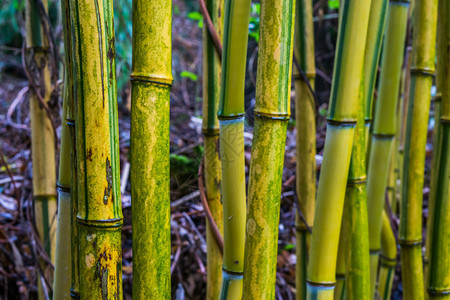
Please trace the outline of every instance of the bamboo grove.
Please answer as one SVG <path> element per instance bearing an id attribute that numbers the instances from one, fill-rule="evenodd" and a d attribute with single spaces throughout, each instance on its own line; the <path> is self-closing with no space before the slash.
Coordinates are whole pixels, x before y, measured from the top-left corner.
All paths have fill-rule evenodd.
<path id="1" fill-rule="evenodd" d="M 296 299 L 391 299 L 395 271 L 400 267 L 404 299 L 450 299 L 450 27 L 450 3 L 444 0 L 340 0 L 334 67 L 326 120 L 326 133 L 321 164 L 317 164 L 316 126 L 317 114 L 315 43 L 315 8 L 320 1 L 306 0 L 261 0 L 253 136 L 248 173 L 246 167 L 244 131 L 246 127 L 245 82 L 251 0 L 199 0 L 203 21 L 202 132 L 204 152 L 198 175 L 199 188 L 206 219 L 207 279 L 206 299 L 274 299 L 276 294 L 278 243 L 283 172 L 288 124 L 291 117 L 295 120 L 296 144 L 296 163 L 292 211 L 295 215 Z M 29 80 L 35 228 L 49 261 L 55 266 L 37 274 L 40 299 L 123 299 L 121 230 L 123 223 L 120 186 L 120 160 L 115 56 L 114 11 L 112 0 L 60 0 L 64 44 L 61 127 L 59 139 L 49 106 L 57 80 L 54 42 L 50 34 L 47 0 L 26 0 L 26 40 L 23 58 Z M 133 281 L 132 294 L 135 299 L 169 299 L 175 293 L 171 283 L 170 142 L 170 113 L 172 78 L 172 2 L 164 0 L 132 0 L 132 47 L 130 149 L 131 168 Z M 426 240 L 422 242 L 426 148 L 431 106 L 435 108 L 430 192 L 427 198 Z M 435 84 L 436 92 L 433 100 L 431 90 Z M 291 101 L 296 112 L 291 116 Z M 39 260 L 41 268 L 49 264 Z"/>

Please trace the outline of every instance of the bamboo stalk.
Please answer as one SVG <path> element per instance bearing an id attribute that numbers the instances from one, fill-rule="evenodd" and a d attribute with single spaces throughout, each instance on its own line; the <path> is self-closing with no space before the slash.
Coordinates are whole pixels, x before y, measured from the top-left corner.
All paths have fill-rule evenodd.
<path id="1" fill-rule="evenodd" d="M 225 0 L 224 34 L 221 87 L 219 109 L 218 114 L 220 129 L 220 155 L 222 162 L 222 184 L 221 188 L 223 207 L 223 215 L 224 245 L 222 282 L 220 299 L 239 299 L 242 295 L 244 264 L 245 230 L 246 203 L 245 182 L 244 134 L 244 117 L 245 113 L 244 106 L 245 68 L 248 38 L 247 34 L 250 14 L 250 0 Z"/>
<path id="2" fill-rule="evenodd" d="M 325 143 L 324 158 L 319 183 L 315 217 L 314 231 L 312 237 L 310 262 L 308 268 L 308 299 L 332 299 L 335 280 L 336 261 L 341 223 L 354 134 L 357 117 L 360 84 L 363 74 L 363 62 L 371 0 L 365 1 L 344 1 L 342 7 L 342 21 L 339 26 L 338 41 L 331 96 L 328 117 L 327 133 Z"/>
<path id="3" fill-rule="evenodd" d="M 295 115 L 297 132 L 296 139 L 297 148 L 296 183 L 296 188 L 299 205 L 305 219 L 306 225 L 300 219 L 297 213 L 296 218 L 297 254 L 296 277 L 296 300 L 306 299 L 306 288 L 307 266 L 309 255 L 309 251 L 311 236 L 309 230 L 313 227 L 316 190 L 316 163 L 315 159 L 316 151 L 316 137 L 315 100 L 313 95 L 309 88 L 314 89 L 316 72 L 315 67 L 314 36 L 314 30 L 312 4 L 312 0 L 297 0 L 295 14 L 294 50 L 294 56 L 309 83 L 304 78 L 297 68 L 294 68 L 294 78 L 296 101 Z"/>
<path id="4" fill-rule="evenodd" d="M 76 43 L 74 47 L 74 78 L 76 101 L 76 130 L 77 174 L 82 175 L 77 177 L 78 209 L 77 214 L 79 258 L 79 290 L 81 299 L 103 299 L 122 298 L 122 276 L 121 227 L 123 223 L 119 185 L 118 119 L 117 113 L 114 46 L 114 34 L 112 1 L 99 1 L 75 0 L 73 8 L 75 22 L 73 29 Z"/>
<path id="5" fill-rule="evenodd" d="M 401 246 L 402 275 L 406 299 L 423 299 L 424 293 L 422 254 L 422 203 L 423 175 L 425 159 L 425 151 L 430 100 L 430 93 L 434 71 L 435 48 L 428 45 L 435 45 L 436 37 L 437 0 L 428 1 L 417 0 L 415 4 L 413 44 L 413 58 L 411 70 L 411 82 L 407 124 L 407 130 L 405 138 L 405 149 L 403 167 L 402 202 L 399 236 L 399 242 Z"/>
<path id="6" fill-rule="evenodd" d="M 294 24 L 295 4 L 294 0 L 267 0 L 261 3 L 261 16 L 256 97 L 254 134 L 249 175 L 249 185 L 247 223 L 245 241 L 244 280 L 243 299 L 275 299 L 276 268 L 277 262 L 279 217 L 287 122 L 290 117 L 290 102 L 292 59 L 294 38 Z"/>
<path id="7" fill-rule="evenodd" d="M 450 225 L 449 188 L 449 183 L 448 179 L 450 174 L 449 168 L 450 160 L 449 150 L 450 142 L 450 92 L 448 86 L 450 79 L 448 72 L 450 65 L 450 57 L 449 53 L 450 37 L 449 32 L 450 22 L 449 18 L 450 6 L 448 1 L 438 1 L 438 26 L 437 31 L 438 35 L 437 60 L 437 91 L 441 96 L 439 108 L 437 108 L 439 122 L 436 126 L 435 135 L 435 151 L 433 160 L 434 172 L 432 179 L 431 189 L 432 189 L 429 200 L 428 238 L 427 245 L 429 249 L 428 253 L 429 263 L 428 273 L 426 277 L 426 282 L 429 299 L 450 299 L 450 279 L 448 275 L 448 271 L 450 260 L 449 246 L 450 242 L 448 231 Z"/>
<path id="8" fill-rule="evenodd" d="M 343 230 L 345 238 L 345 257 L 347 262 L 346 275 L 346 299 L 370 299 L 370 268 L 368 227 L 367 204 L 366 181 L 366 132 L 364 106 L 364 78 L 361 82 L 359 98 L 359 110 L 354 139 L 345 200 L 344 207 L 344 213 Z"/>
<path id="9" fill-rule="evenodd" d="M 72 144 L 69 127 L 66 122 L 67 108 L 69 100 L 69 87 L 67 69 L 66 70 L 64 84 L 62 124 L 60 155 L 58 183 L 58 207 L 57 230 L 55 267 L 53 287 L 53 295 L 54 299 L 70 299 L 70 289 L 72 272 L 71 257 L 71 233 L 70 235 L 71 219 L 71 173 L 72 169 L 71 162 L 71 152 Z"/>
<path id="10" fill-rule="evenodd" d="M 54 299 L 70 299 L 71 295 L 70 290 L 72 282 L 72 239 L 71 235 L 72 219 L 72 171 L 73 167 L 71 154 L 73 149 L 72 128 L 67 121 L 68 113 L 73 114 L 73 74 L 71 50 L 70 9 L 70 3 L 66 0 L 61 0 L 61 17 L 63 25 L 64 35 L 65 65 L 64 63 L 64 80 L 63 101 L 62 124 L 59 169 L 58 176 L 58 208 L 57 231 L 55 269 L 54 276 L 53 295 Z"/>
<path id="11" fill-rule="evenodd" d="M 366 149 L 368 152 L 369 148 L 370 138 L 369 133 L 373 118 L 372 110 L 373 106 L 374 91 L 377 75 L 377 70 L 378 68 L 382 45 L 388 5 L 388 0 L 372 0 L 369 21 L 364 62 L 364 103 L 366 134 L 365 132 Z"/>
<path id="12" fill-rule="evenodd" d="M 379 297 L 384 300 L 388 300 L 391 299 L 391 294 L 393 279 L 394 279 L 395 269 L 397 262 L 397 244 L 391 226 L 389 218 L 385 210 L 383 210 L 382 219 L 381 242 L 380 266 L 379 270 L 378 289 Z"/>
<path id="13" fill-rule="evenodd" d="M 396 1 L 390 0 L 386 28 L 386 35 L 384 44 L 379 87 L 379 94 L 378 99 L 375 105 L 375 118 L 373 127 L 371 147 L 368 166 L 368 181 L 367 190 L 368 200 L 369 234 L 371 261 L 371 292 L 374 296 L 377 275 L 379 256 L 381 246 L 380 242 L 381 234 L 382 214 L 388 178 L 391 155 L 391 151 L 396 131 L 396 113 L 401 71 L 404 54 L 404 43 L 405 39 L 408 13 L 408 2 L 404 1 Z"/>
<path id="14" fill-rule="evenodd" d="M 70 96 L 67 107 L 66 120 L 69 129 L 71 140 L 71 197 L 70 202 L 71 212 L 70 216 L 71 250 L 71 278 L 70 295 L 72 299 L 80 299 L 79 284 L 79 262 L 78 231 L 77 219 L 78 205 L 77 158 L 76 130 L 75 126 L 76 120 L 76 109 L 77 95 L 81 91 L 77 91 L 75 81 L 78 75 L 79 70 L 75 66 L 75 55 L 76 47 L 79 43 L 79 37 L 74 30 L 74 25 L 76 22 L 76 16 L 77 0 L 63 0 L 65 12 L 64 15 L 65 19 L 63 24 L 66 64 Z"/>
<path id="15" fill-rule="evenodd" d="M 212 216 L 221 234 L 223 235 L 223 211 L 220 194 L 221 171 L 221 163 L 219 155 L 219 122 L 217 116 L 218 107 L 220 95 L 220 87 L 221 67 L 220 58 L 216 50 L 207 28 L 205 27 L 203 31 L 203 121 L 202 127 L 205 151 L 204 153 L 205 169 L 206 195 Z M 206 236 L 207 240 L 207 299 L 218 299 L 220 292 L 220 285 L 222 278 L 222 253 L 214 237 L 211 226 L 212 226 L 207 219 L 207 232 Z M 223 30 L 223 18 L 221 13 L 225 3 L 221 0 L 207 0 L 206 6 L 219 39 L 222 40 Z"/>
<path id="16" fill-rule="evenodd" d="M 429 283 L 429 261 L 431 245 L 431 239 L 433 235 L 432 230 L 434 219 L 435 204 L 438 197 L 446 197 L 445 193 L 437 195 L 439 189 L 438 183 L 442 184 L 441 176 L 443 175 L 442 171 L 445 171 L 445 155 L 444 158 L 444 163 L 437 158 L 441 158 L 441 149 L 446 145 L 442 145 L 441 128 L 442 128 L 441 119 L 442 86 L 444 75 L 445 77 L 444 71 L 446 66 L 445 61 L 445 44 L 448 37 L 442 32 L 445 28 L 446 19 L 440 14 L 442 8 L 438 7 L 437 46 L 437 50 L 436 81 L 436 93 L 434 99 L 434 127 L 432 139 L 433 141 L 433 153 L 431 163 L 430 188 L 430 192 L 428 200 L 428 214 L 426 226 L 427 230 L 425 243 L 424 264 L 424 277 L 425 287 L 427 287 Z M 446 10 L 444 6 L 440 1 L 438 5 L 443 5 L 442 10 Z"/>
<path id="17" fill-rule="evenodd" d="M 339 241 L 338 249 L 338 253 L 336 265 L 336 286 L 334 292 L 334 299 L 339 300 L 346 300 L 346 268 L 347 270 L 346 261 L 346 250 L 345 231 L 344 227 L 345 223 L 343 222 L 341 226 Z"/>
<path id="18" fill-rule="evenodd" d="M 150 297 L 157 299 L 169 299 L 171 294 L 170 283 L 170 200 L 169 190 L 170 182 L 169 156 L 170 152 L 169 118 L 170 90 L 172 80 L 171 49 L 171 20 L 172 8 L 171 1 L 157 0 L 158 1 L 133 0 L 133 60 L 131 80 L 132 84 L 131 121 L 131 172 L 132 194 L 133 256 L 133 296 L 139 299 L 146 299 Z"/>
<path id="19" fill-rule="evenodd" d="M 51 99 L 52 88 L 51 84 L 50 53 L 49 42 L 43 28 L 43 18 L 39 10 L 37 1 L 28 0 L 25 7 L 26 35 L 26 62 L 28 70 L 34 70 L 29 79 L 38 81 L 37 83 L 29 82 L 30 87 L 36 86 L 37 90 L 31 87 L 30 107 L 33 174 L 33 190 L 35 221 L 36 229 L 44 248 L 53 264 L 55 263 L 56 236 L 56 215 L 57 211 L 55 149 L 55 136 L 52 122 L 46 110 L 43 106 L 48 104 Z M 39 275 L 38 278 L 38 299 L 44 299 L 45 295 Z M 47 281 L 52 285 L 53 275 L 49 269 L 44 269 L 44 275 Z M 48 1 L 42 1 L 44 11 L 48 12 Z"/>

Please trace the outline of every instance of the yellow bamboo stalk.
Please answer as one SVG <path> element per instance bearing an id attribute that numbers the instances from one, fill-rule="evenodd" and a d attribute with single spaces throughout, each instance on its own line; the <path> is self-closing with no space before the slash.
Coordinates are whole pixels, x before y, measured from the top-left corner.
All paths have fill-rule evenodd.
<path id="1" fill-rule="evenodd" d="M 220 156 L 222 160 L 222 183 L 221 190 L 223 205 L 223 215 L 224 245 L 222 282 L 220 299 L 238 299 L 242 297 L 244 261 L 246 204 L 245 181 L 244 132 L 244 117 L 245 113 L 244 106 L 245 66 L 248 37 L 248 28 L 250 13 L 250 0 L 225 0 L 224 32 L 223 39 L 222 82 L 218 115 L 220 128 Z"/>
<path id="2" fill-rule="evenodd" d="M 74 77 L 76 104 L 76 135 L 78 208 L 77 213 L 79 260 L 79 290 L 81 299 L 122 299 L 122 266 L 121 227 L 123 223 L 119 179 L 120 173 L 119 166 L 118 123 L 116 93 L 113 14 L 112 1 L 108 0 L 101 1 L 75 0 L 73 10 L 75 23 L 73 29 L 76 41 L 73 52 L 75 73 Z"/>
<path id="3" fill-rule="evenodd" d="M 333 299 L 333 294 L 335 279 L 336 262 L 340 230 L 353 141 L 359 103 L 360 84 L 363 74 L 363 63 L 371 0 L 365 1 L 344 1 L 342 7 L 342 21 L 339 26 L 338 41 L 331 97 L 328 115 L 328 122 L 324 153 L 324 159 L 320 176 L 316 207 L 314 229 L 312 237 L 310 261 L 308 268 L 308 299 Z"/>
<path id="4" fill-rule="evenodd" d="M 131 168 L 133 247 L 133 295 L 139 299 L 169 299 L 171 294 L 170 285 L 170 165 L 170 143 L 169 122 L 170 89 L 172 81 L 172 47 L 171 43 L 172 11 L 171 1 L 159 0 L 152 1 L 142 0 L 133 0 L 133 61 L 131 79 L 132 83 L 131 122 Z"/>
<path id="5" fill-rule="evenodd" d="M 39 97 L 35 92 L 39 93 L 43 102 L 47 105 L 50 100 L 52 91 L 51 80 L 51 72 L 49 64 L 50 58 L 49 44 L 42 25 L 43 18 L 40 14 L 37 1 L 27 0 L 25 14 L 26 24 L 26 59 L 29 69 L 34 69 L 37 74 L 31 74 L 33 81 L 35 76 L 39 76 L 38 91 L 31 90 L 30 105 L 32 154 L 33 170 L 33 189 L 35 220 L 36 229 L 44 248 L 53 264 L 55 263 L 56 234 L 56 215 L 57 211 L 55 149 L 55 137 L 52 123 L 46 111 L 40 102 Z M 49 269 L 44 269 L 44 275 L 52 285 L 53 275 Z M 42 288 L 43 281 L 38 280 L 39 298 L 42 299 L 45 297 Z M 46 13 L 48 10 L 48 1 L 41 1 Z"/>
<path id="6" fill-rule="evenodd" d="M 292 60 L 294 36 L 294 15 L 295 4 L 294 0 L 267 0 L 261 3 L 261 20 L 256 91 L 255 118 L 254 134 L 249 175 L 248 209 L 245 242 L 244 278 L 243 299 L 275 299 L 276 270 L 278 247 L 278 234 L 281 191 L 287 123 L 290 117 L 290 101 Z"/>

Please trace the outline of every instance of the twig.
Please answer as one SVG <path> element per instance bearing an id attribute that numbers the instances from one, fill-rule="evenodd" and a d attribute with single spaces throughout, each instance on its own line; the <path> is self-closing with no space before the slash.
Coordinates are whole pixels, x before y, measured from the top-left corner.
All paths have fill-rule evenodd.
<path id="1" fill-rule="evenodd" d="M 295 205 L 297 212 L 298 215 L 300 219 L 304 224 L 306 227 L 307 231 L 311 234 L 312 234 L 312 229 L 307 222 L 305 218 L 303 213 L 302 212 L 300 207 L 300 203 L 297 196 L 297 192 L 295 190 L 295 193 L 293 195 L 295 202 L 296 205 Z"/>
<path id="2" fill-rule="evenodd" d="M 222 61 L 222 45 L 216 30 L 210 16 L 205 3 L 204 0 L 199 0 L 200 9 L 205 21 L 208 32 L 212 40 L 214 45 L 220 61 Z"/>
<path id="3" fill-rule="evenodd" d="M 213 217 L 210 209 L 208 203 L 205 193 L 204 181 L 203 176 L 203 159 L 202 161 L 199 168 L 198 175 L 198 184 L 200 192 L 200 197 L 205 213 L 205 215 L 207 219 L 214 237 L 219 248 L 222 254 L 223 254 L 223 239 L 221 234 Z"/>
<path id="4" fill-rule="evenodd" d="M 186 202 L 195 200 L 196 198 L 200 196 L 200 192 L 201 191 L 197 190 L 193 192 L 171 203 L 171 208 L 176 207 Z"/>

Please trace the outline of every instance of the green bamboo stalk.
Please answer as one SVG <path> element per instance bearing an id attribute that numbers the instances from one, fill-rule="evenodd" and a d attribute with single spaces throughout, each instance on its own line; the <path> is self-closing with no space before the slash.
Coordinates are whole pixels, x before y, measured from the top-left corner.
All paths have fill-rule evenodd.
<path id="1" fill-rule="evenodd" d="M 122 274 L 121 227 L 123 223 L 122 215 L 119 176 L 118 122 L 117 111 L 115 69 L 113 12 L 112 1 L 99 1 L 75 0 L 72 7 L 75 21 L 73 29 L 76 43 L 74 47 L 74 78 L 76 102 L 76 130 L 77 174 L 82 175 L 77 177 L 78 209 L 77 213 L 79 258 L 79 290 L 81 299 L 105 299 L 122 298 L 122 287 L 121 282 Z"/>
<path id="2" fill-rule="evenodd" d="M 424 293 L 422 254 L 422 203 L 423 175 L 425 160 L 425 151 L 430 100 L 430 93 L 434 72 L 437 8 L 437 0 L 428 1 L 417 0 L 415 4 L 413 44 L 413 54 L 411 72 L 411 82 L 407 124 L 407 130 L 405 138 L 405 149 L 403 167 L 402 201 L 399 237 L 399 242 L 401 246 L 402 274 L 406 299 L 423 299 Z"/>
<path id="3" fill-rule="evenodd" d="M 72 299 L 80 299 L 79 286 L 79 262 L 78 231 L 78 227 L 76 219 L 78 208 L 77 158 L 76 131 L 75 124 L 76 120 L 76 104 L 77 94 L 81 92 L 75 89 L 75 79 L 78 75 L 78 69 L 74 67 L 75 59 L 74 54 L 79 41 L 79 37 L 74 30 L 74 25 L 76 22 L 76 16 L 77 0 L 62 0 L 66 11 L 64 15 L 65 19 L 63 24 L 66 64 L 70 96 L 67 107 L 66 120 L 69 129 L 71 140 L 71 197 L 70 202 L 71 212 L 70 216 L 71 248 L 71 279 L 70 294 Z"/>
<path id="4" fill-rule="evenodd" d="M 153 1 L 133 0 L 133 59 L 131 79 L 132 83 L 131 122 L 131 166 L 133 243 L 133 296 L 139 299 L 169 299 L 171 294 L 170 283 L 170 200 L 169 188 L 170 184 L 169 161 L 170 147 L 169 122 L 170 89 L 172 81 L 171 49 L 171 26 L 172 8 L 171 1 L 159 0 Z"/>
<path id="5" fill-rule="evenodd" d="M 425 284 L 427 285 L 428 299 L 450 299 L 450 279 L 448 272 L 450 261 L 450 256 L 449 249 L 450 241 L 448 231 L 450 224 L 450 210 L 449 183 L 448 179 L 450 174 L 449 168 L 450 160 L 449 150 L 450 144 L 450 92 L 448 85 L 450 82 L 450 75 L 448 72 L 450 65 L 450 55 L 449 51 L 450 41 L 450 20 L 448 15 L 450 11 L 450 6 L 448 1 L 439 1 L 438 8 L 438 27 L 437 31 L 438 35 L 437 60 L 437 89 L 441 96 L 441 102 L 437 110 L 439 114 L 439 122 L 436 126 L 435 135 L 436 140 L 434 144 L 436 146 L 433 160 L 434 172 L 432 179 L 434 181 L 431 186 L 432 190 L 430 194 L 429 203 L 428 232 L 427 232 L 429 252 L 429 266 Z"/>
<path id="6" fill-rule="evenodd" d="M 71 237 L 70 230 L 71 224 L 70 220 L 71 212 L 71 173 L 72 169 L 71 162 L 71 154 L 72 144 L 69 127 L 66 122 L 67 108 L 69 100 L 69 87 L 67 69 L 66 70 L 64 83 L 63 106 L 61 140 L 59 168 L 58 183 L 58 207 L 57 230 L 55 267 L 53 287 L 53 295 L 54 299 L 70 299 L 70 290 L 72 270 L 71 259 Z"/>
<path id="7" fill-rule="evenodd" d="M 436 84 L 436 93 L 434 99 L 434 119 L 435 123 L 433 133 L 433 152 L 431 164 L 430 189 L 430 194 L 428 200 L 428 214 L 426 227 L 427 231 L 425 243 L 424 264 L 424 277 L 425 287 L 427 287 L 429 282 L 429 260 L 431 245 L 431 239 L 433 235 L 431 230 L 433 225 L 434 219 L 435 204 L 437 196 L 437 191 L 440 189 L 437 184 L 442 182 L 440 177 L 444 173 L 439 173 L 445 170 L 445 156 L 443 161 L 438 160 L 441 156 L 441 149 L 446 146 L 441 144 L 441 132 L 442 125 L 440 124 L 441 120 L 442 83 L 445 75 L 444 71 L 446 66 L 445 61 L 445 45 L 447 38 L 443 32 L 446 21 L 444 17 L 440 15 L 441 10 L 438 6 L 437 47 Z M 439 197 L 446 197 L 445 193 L 443 194 L 439 193 Z M 438 5 L 443 5 L 440 1 Z M 441 8 L 445 11 L 445 6 Z"/>
<path id="8" fill-rule="evenodd" d="M 346 244 L 345 237 L 346 239 L 344 227 L 345 223 L 343 222 L 341 226 L 340 234 L 339 238 L 338 253 L 336 265 L 336 285 L 334 291 L 334 299 L 339 300 L 346 300 L 346 293 L 345 289 L 346 285 L 346 268 L 347 270 L 346 261 L 346 250 L 345 248 Z"/>
<path id="9" fill-rule="evenodd" d="M 294 24 L 295 4 L 294 0 L 267 0 L 261 3 L 261 13 L 260 34 L 256 91 L 255 118 L 254 134 L 249 176 L 249 188 L 247 222 L 245 241 L 244 280 L 243 299 L 275 299 L 276 266 L 277 262 L 279 217 L 287 122 L 290 117 L 290 102 L 292 59 L 294 38 Z"/>
<path id="10" fill-rule="evenodd" d="M 223 218 L 224 242 L 222 282 L 220 299 L 240 299 L 242 295 L 244 264 L 245 230 L 246 203 L 245 182 L 244 134 L 244 119 L 245 113 L 244 104 L 245 69 L 248 38 L 247 34 L 250 14 L 250 0 L 225 0 L 224 34 L 221 87 L 219 109 L 218 114 L 220 129 L 220 155 L 222 162 L 222 184 L 221 188 L 223 207 Z"/>
<path id="11" fill-rule="evenodd" d="M 385 210 L 383 210 L 382 220 L 381 241 L 381 246 L 380 263 L 378 283 L 378 289 L 379 297 L 383 300 L 387 300 L 391 299 L 391 294 L 393 279 L 394 279 L 395 269 L 397 262 L 397 245 L 395 237 L 392 230 L 389 218 Z"/>
<path id="12" fill-rule="evenodd" d="M 380 249 L 381 235 L 382 214 L 384 203 L 391 157 L 391 151 L 396 131 L 396 113 L 401 71 L 404 54 L 404 43 L 405 39 L 408 13 L 408 2 L 404 1 L 390 0 L 389 5 L 386 29 L 386 35 L 384 44 L 379 85 L 379 95 L 375 107 L 375 117 L 371 139 L 371 148 L 369 156 L 367 193 L 368 197 L 369 237 L 371 260 L 371 292 L 374 296 L 376 282 Z"/>
<path id="13" fill-rule="evenodd" d="M 357 118 L 360 83 L 363 75 L 363 63 L 371 0 L 362 1 L 344 1 L 342 7 L 342 21 L 339 26 L 338 41 L 331 96 L 328 115 L 327 133 L 325 143 L 324 157 L 319 184 L 315 216 L 314 231 L 312 237 L 310 261 L 308 268 L 308 299 L 332 299 L 335 280 L 336 259 L 338 250 L 339 234 L 340 229 L 351 156 L 354 132 Z"/>
<path id="14" fill-rule="evenodd" d="M 220 94 L 221 63 L 213 42 L 205 25 L 203 32 L 203 121 L 202 127 L 205 151 L 204 154 L 206 195 L 211 213 L 219 230 L 223 235 L 223 211 L 220 194 L 221 171 L 221 164 L 219 154 L 219 122 L 217 116 Z M 207 292 L 206 299 L 218 299 L 220 294 L 220 285 L 222 278 L 222 253 L 214 237 L 208 218 L 206 218 L 207 228 Z M 206 6 L 220 40 L 222 39 L 223 31 L 223 17 L 224 0 L 206 0 Z"/>
<path id="15" fill-rule="evenodd" d="M 344 208 L 344 219 L 343 224 L 345 240 L 346 272 L 346 299 L 370 299 L 370 268 L 368 227 L 367 204 L 366 181 L 366 132 L 364 106 L 364 78 L 361 82 L 359 98 L 359 106 L 358 117 L 355 132 L 349 173 Z"/>
<path id="16" fill-rule="evenodd" d="M 33 192 L 36 229 L 44 248 L 53 264 L 55 263 L 57 198 L 56 191 L 55 138 L 52 122 L 43 106 L 40 102 L 39 97 L 47 106 L 51 98 L 52 89 L 51 82 L 50 57 L 49 44 L 42 25 L 43 18 L 40 14 L 37 1 L 27 0 L 25 13 L 26 29 L 26 59 L 29 69 L 34 69 L 34 73 L 29 75 L 34 80 L 34 76 L 38 76 L 38 92 L 31 88 L 30 107 L 33 174 Z M 38 299 L 44 299 L 45 293 L 42 287 L 41 277 L 38 275 Z M 48 269 L 44 269 L 44 275 L 48 283 L 53 284 L 53 273 Z M 41 1 L 46 13 L 48 10 L 48 1 Z"/>
<path id="17" fill-rule="evenodd" d="M 73 108 L 73 75 L 70 36 L 70 3 L 66 0 L 61 0 L 61 17 L 63 25 L 64 35 L 64 48 L 65 52 L 64 77 L 63 103 L 61 140 L 59 164 L 58 181 L 57 185 L 58 189 L 58 211 L 57 228 L 56 253 L 53 289 L 53 295 L 54 299 L 71 299 L 70 289 L 72 282 L 72 240 L 71 233 L 72 211 L 71 202 L 72 195 L 71 191 L 72 179 L 72 160 L 71 155 L 73 146 L 72 143 L 72 134 L 70 126 L 67 121 L 68 113 L 68 109 L 72 114 Z"/>
<path id="18" fill-rule="evenodd" d="M 297 146 L 296 185 L 298 203 L 303 214 L 305 223 L 296 214 L 296 228 L 297 244 L 296 251 L 297 255 L 296 276 L 296 300 L 302 300 L 306 299 L 306 287 L 307 267 L 311 237 L 309 230 L 313 228 L 316 190 L 316 163 L 315 159 L 316 151 L 316 140 L 315 99 L 303 77 L 297 68 L 294 68 L 294 78 L 296 101 L 295 116 L 297 132 L 296 141 Z M 312 4 L 312 0 L 296 0 L 294 44 L 294 56 L 309 82 L 310 87 L 314 90 L 316 72 L 315 67 L 314 36 L 314 30 Z"/>
<path id="19" fill-rule="evenodd" d="M 364 103 L 366 134 L 365 132 L 366 149 L 369 149 L 370 138 L 369 133 L 373 118 L 372 111 L 373 105 L 374 91 L 382 44 L 386 19 L 388 3 L 388 0 L 372 0 L 369 21 L 364 62 Z"/>

